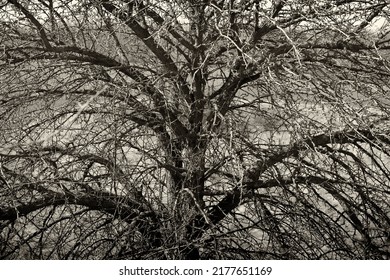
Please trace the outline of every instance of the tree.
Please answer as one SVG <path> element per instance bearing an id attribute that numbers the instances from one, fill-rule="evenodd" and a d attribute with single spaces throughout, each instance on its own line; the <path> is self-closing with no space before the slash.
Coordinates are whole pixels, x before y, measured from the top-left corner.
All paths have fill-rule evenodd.
<path id="1" fill-rule="evenodd" d="M 1 134 L 0 143 L 0 254 L 1 258 L 81 259 L 389 259 L 390 253 L 389 88 L 389 5 L 387 1 L 360 1 L 344 0 L 322 1 L 210 1 L 99 0 L 95 1 L 51 0 L 9 0 L 1 2 L 0 113 Z"/>

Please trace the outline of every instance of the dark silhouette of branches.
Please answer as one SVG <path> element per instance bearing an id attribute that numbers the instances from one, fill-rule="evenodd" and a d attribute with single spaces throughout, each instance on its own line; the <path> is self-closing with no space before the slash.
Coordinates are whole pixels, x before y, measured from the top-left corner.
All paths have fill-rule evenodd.
<path id="1" fill-rule="evenodd" d="M 389 5 L 384 1 L 131 1 L 112 0 L 83 1 L 9 0 L 0 7 L 0 259 L 388 259 L 390 254 L 390 206 L 389 69 Z"/>

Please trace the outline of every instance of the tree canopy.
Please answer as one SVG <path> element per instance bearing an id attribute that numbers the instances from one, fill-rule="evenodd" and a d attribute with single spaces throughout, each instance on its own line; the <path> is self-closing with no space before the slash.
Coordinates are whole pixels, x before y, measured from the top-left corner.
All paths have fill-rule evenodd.
<path id="1" fill-rule="evenodd" d="M 209 0 L 188 1 L 120 0 L 2 0 L 0 6 L 0 257 L 6 259 L 388 259 L 390 255 L 390 101 L 389 26 L 390 4 L 386 1 L 331 0 L 327 1 L 281 0 L 277 1 Z"/>

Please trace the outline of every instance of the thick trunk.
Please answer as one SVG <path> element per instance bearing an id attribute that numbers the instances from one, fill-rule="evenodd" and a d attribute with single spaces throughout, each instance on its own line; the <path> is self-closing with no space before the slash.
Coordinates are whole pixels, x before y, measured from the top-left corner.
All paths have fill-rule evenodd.
<path id="1" fill-rule="evenodd" d="M 204 202 L 204 183 L 205 161 L 205 150 L 196 148 L 194 149 L 187 148 L 182 153 L 182 159 L 178 159 L 178 161 L 183 162 L 184 173 L 179 176 L 172 176 L 174 185 L 171 199 L 173 214 L 173 219 L 172 230 L 175 234 L 174 240 L 172 240 L 175 245 L 180 244 L 178 254 L 173 258 L 186 259 L 199 259 L 200 257 L 199 249 L 194 244 L 197 238 L 198 238 L 202 235 L 196 234 L 197 223 L 193 221 L 199 216 L 202 216 L 201 212 L 203 211 L 205 203 Z"/>

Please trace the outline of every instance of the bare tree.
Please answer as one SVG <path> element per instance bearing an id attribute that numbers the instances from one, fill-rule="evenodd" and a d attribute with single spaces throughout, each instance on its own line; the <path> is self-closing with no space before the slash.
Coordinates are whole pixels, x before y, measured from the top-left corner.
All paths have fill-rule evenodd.
<path id="1" fill-rule="evenodd" d="M 360 1 L 344 0 L 322 1 L 243 1 L 235 0 L 209 1 L 99 0 L 95 1 L 51 0 L 9 0 L 1 2 L 0 15 L 0 126 L 0 257 L 10 259 L 279 259 L 388 259 L 390 255 L 390 192 L 389 59 L 389 1 Z"/>

